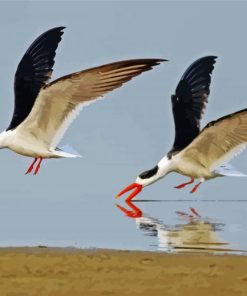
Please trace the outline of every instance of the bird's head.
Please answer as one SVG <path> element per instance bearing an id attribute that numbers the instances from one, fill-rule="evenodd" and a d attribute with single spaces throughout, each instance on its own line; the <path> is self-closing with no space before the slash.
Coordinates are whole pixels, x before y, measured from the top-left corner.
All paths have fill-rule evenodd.
<path id="1" fill-rule="evenodd" d="M 130 201 L 140 192 L 141 192 L 142 188 L 151 184 L 162 178 L 170 172 L 171 170 L 170 160 L 166 157 L 164 157 L 155 167 L 142 173 L 137 177 L 136 181 L 125 188 L 115 197 L 118 198 L 127 192 L 133 190 L 131 194 L 127 197 L 126 201 Z"/>

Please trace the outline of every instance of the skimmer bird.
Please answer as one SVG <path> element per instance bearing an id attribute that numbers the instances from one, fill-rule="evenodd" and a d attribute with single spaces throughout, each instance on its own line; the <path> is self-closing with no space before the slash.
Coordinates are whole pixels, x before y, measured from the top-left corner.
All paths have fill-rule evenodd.
<path id="1" fill-rule="evenodd" d="M 56 50 L 63 34 L 64 27 L 57 27 L 47 31 L 41 35 L 33 42 L 24 55 L 19 64 L 15 76 L 14 90 L 15 92 L 15 104 L 13 117 L 7 129 L 0 134 L 0 148 L 7 148 L 19 154 L 34 158 L 33 162 L 25 173 L 31 173 L 34 169 L 34 174 L 38 173 L 43 158 L 47 158 L 78 157 L 78 156 L 59 149 L 57 145 L 71 122 L 78 114 L 81 108 L 101 97 L 108 92 L 111 91 L 145 71 L 150 70 L 154 66 L 165 60 L 159 59 L 138 59 L 121 61 L 85 70 L 70 74 L 49 83 L 52 74 Z M 35 169 L 34 166 L 37 161 Z"/>
<path id="2" fill-rule="evenodd" d="M 129 191 L 133 190 L 126 200 L 131 201 L 144 187 L 151 184 L 164 177 L 171 172 L 175 172 L 190 177 L 190 181 L 174 187 L 180 189 L 194 182 L 194 179 L 199 179 L 199 183 L 196 184 L 190 192 L 194 193 L 202 182 L 220 176 L 247 176 L 233 169 L 231 165 L 226 163 L 236 154 L 243 150 L 247 143 L 247 108 L 223 117 L 209 123 L 200 132 L 200 120 L 206 105 L 210 89 L 211 76 L 214 66 L 216 60 L 216 56 L 206 56 L 195 61 L 184 73 L 176 89 L 175 94 L 171 96 L 172 107 L 173 111 L 175 126 L 175 139 L 172 149 L 160 161 L 155 167 L 142 173 L 137 177 L 136 182 L 130 185 L 120 192 L 116 197 L 117 198 Z"/>

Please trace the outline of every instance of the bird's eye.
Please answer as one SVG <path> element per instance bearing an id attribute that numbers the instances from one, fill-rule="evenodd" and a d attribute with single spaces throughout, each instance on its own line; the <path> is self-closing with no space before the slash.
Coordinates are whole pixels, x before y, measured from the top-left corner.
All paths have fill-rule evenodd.
<path id="1" fill-rule="evenodd" d="M 174 94 L 174 95 L 171 96 L 173 102 L 179 102 L 180 100 L 180 98 L 178 96 Z"/>

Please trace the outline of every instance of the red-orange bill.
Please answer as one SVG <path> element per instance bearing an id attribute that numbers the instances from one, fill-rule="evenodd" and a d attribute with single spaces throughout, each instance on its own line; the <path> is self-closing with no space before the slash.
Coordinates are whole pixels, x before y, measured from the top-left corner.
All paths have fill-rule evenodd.
<path id="1" fill-rule="evenodd" d="M 126 200 L 127 201 L 131 201 L 142 189 L 142 185 L 137 183 L 133 183 L 131 184 L 121 191 L 116 197 L 117 198 L 118 198 L 127 192 L 133 189 L 135 189 L 128 197 Z"/>

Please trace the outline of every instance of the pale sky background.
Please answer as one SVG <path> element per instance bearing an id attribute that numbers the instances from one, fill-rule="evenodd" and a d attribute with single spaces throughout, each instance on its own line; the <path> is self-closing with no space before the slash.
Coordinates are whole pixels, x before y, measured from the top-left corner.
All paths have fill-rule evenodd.
<path id="1" fill-rule="evenodd" d="M 2 130 L 6 128 L 12 116 L 13 104 L 13 80 L 17 65 L 28 47 L 38 35 L 55 26 L 67 26 L 57 51 L 54 75 L 54 79 L 72 72 L 114 61 L 136 58 L 164 58 L 170 60 L 151 71 L 145 73 L 106 96 L 105 100 L 100 101 L 84 109 L 65 135 L 61 145 L 69 143 L 84 157 L 80 159 L 45 160 L 38 176 L 25 176 L 24 173 L 32 161 L 7 150 L 0 150 L 0 245 L 29 244 L 37 244 L 122 247 L 126 245 L 135 248 L 142 247 L 141 236 L 134 232 L 133 221 L 126 221 L 115 207 L 114 196 L 124 187 L 135 180 L 139 173 L 154 166 L 172 146 L 174 135 L 174 128 L 170 97 L 185 69 L 196 59 L 205 55 L 217 55 L 218 59 L 213 74 L 208 107 L 202 123 L 202 127 L 209 121 L 247 107 L 247 2 L 181 1 L 62 1 L 22 1 L 0 1 L 0 36 L 1 40 L 0 55 L 0 126 Z M 210 198 L 223 199 L 245 199 L 247 179 L 242 178 L 220 178 L 203 184 L 195 195 L 189 195 L 190 186 L 181 191 L 172 188 L 187 179 L 174 173 L 166 178 L 143 190 L 138 199 L 193 199 L 197 200 Z M 214 210 L 216 215 L 225 220 L 232 215 L 232 208 L 229 204 L 224 211 L 221 204 L 209 204 L 199 204 L 200 209 L 206 215 L 210 215 Z M 247 172 L 247 151 L 233 161 L 237 168 Z M 242 204 L 234 210 L 237 217 L 244 220 L 247 204 Z M 174 211 L 169 212 L 168 205 L 163 205 L 162 212 L 164 217 L 173 215 Z M 177 206 L 177 210 L 186 210 L 191 204 Z"/>

